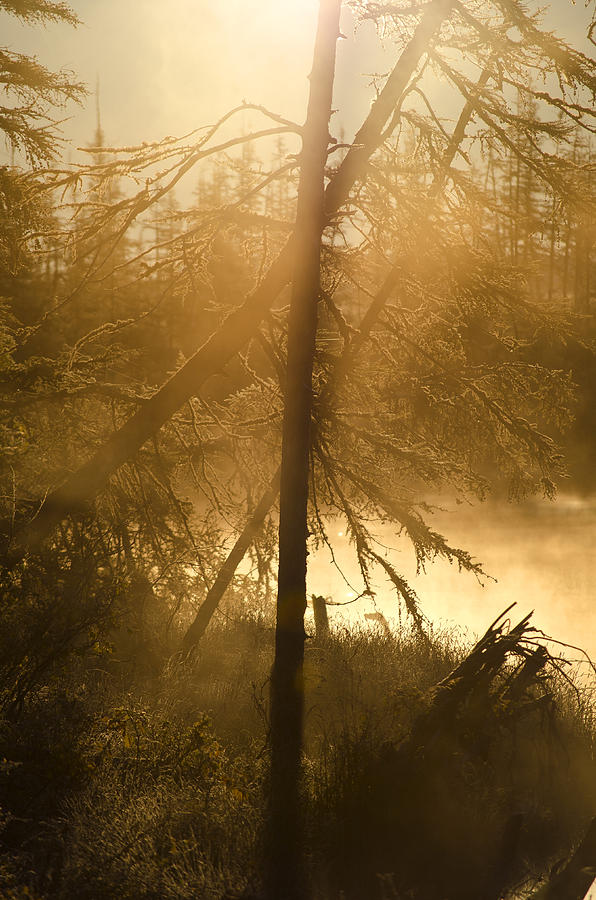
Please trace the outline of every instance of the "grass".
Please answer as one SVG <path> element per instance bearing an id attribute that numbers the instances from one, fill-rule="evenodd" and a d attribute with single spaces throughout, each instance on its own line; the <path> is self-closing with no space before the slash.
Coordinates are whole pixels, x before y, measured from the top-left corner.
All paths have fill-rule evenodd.
<path id="1" fill-rule="evenodd" d="M 506 700 L 513 664 L 503 666 L 481 694 L 472 691 L 432 741 L 413 750 L 407 746 L 414 725 L 432 704 L 433 687 L 457 665 L 467 650 L 456 633 L 443 631 L 428 642 L 406 629 L 390 634 L 365 627 L 355 630 L 337 629 L 325 641 L 307 640 L 306 656 L 305 798 L 308 815 L 308 851 L 314 894 L 321 900 L 370 900 L 399 897 L 420 900 L 495 900 L 535 883 L 568 849 L 596 808 L 594 705 L 587 685 L 579 692 L 553 668 L 540 674 L 517 698 Z M 192 666 L 171 663 L 159 673 L 132 677 L 114 658 L 84 658 L 70 671 L 29 698 L 17 723 L 6 721 L 0 733 L 0 801 L 3 808 L 0 895 L 11 899 L 151 900 L 161 898 L 233 898 L 257 896 L 266 762 L 268 676 L 273 654 L 273 630 L 270 622 L 248 615 L 213 623 Z"/>

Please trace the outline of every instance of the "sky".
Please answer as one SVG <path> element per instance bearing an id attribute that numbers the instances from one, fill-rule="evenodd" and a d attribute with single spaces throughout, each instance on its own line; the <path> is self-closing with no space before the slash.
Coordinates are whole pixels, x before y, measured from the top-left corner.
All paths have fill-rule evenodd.
<path id="1" fill-rule="evenodd" d="M 245 100 L 260 103 L 300 122 L 304 118 L 318 2 L 312 0 L 108 0 L 73 0 L 72 6 L 83 22 L 77 29 L 61 24 L 40 27 L 20 25 L 14 18 L 0 12 L 0 44 L 34 55 L 51 68 L 69 67 L 93 92 L 99 76 L 102 123 L 108 144 L 123 145 L 158 139 L 166 135 L 180 135 L 216 120 L 226 110 Z M 342 125 L 350 135 L 366 113 L 372 96 L 370 73 L 388 69 L 392 55 L 388 47 L 383 53 L 371 22 L 355 33 L 349 12 L 344 9 L 342 28 L 348 39 L 339 42 L 335 103 L 342 111 L 335 121 L 336 133 Z M 553 0 L 549 8 L 549 27 L 575 42 L 583 42 L 589 15 L 582 0 Z M 63 130 L 77 145 L 91 143 L 95 129 L 95 99 L 92 94 L 83 108 L 71 107 Z"/>
<path id="2" fill-rule="evenodd" d="M 71 4 L 84 23 L 76 29 L 60 24 L 40 28 L 22 25 L 5 14 L 0 14 L 1 42 L 12 49 L 36 55 L 49 68 L 68 67 L 94 92 L 99 77 L 102 125 L 109 144 L 130 144 L 184 133 L 215 121 L 223 112 L 245 100 L 259 103 L 298 121 L 304 119 L 318 0 L 228 0 L 224 3 L 205 0 L 81 0 Z M 349 16 L 345 14 L 343 25 L 350 39 L 340 42 L 337 84 L 348 129 L 364 116 L 372 92 L 365 89 L 368 79 L 359 77 L 360 70 L 373 72 L 380 57 L 373 25 L 363 29 L 355 40 Z M 78 144 L 91 142 L 95 128 L 95 98 L 90 96 L 85 108 L 69 107 L 70 120 L 63 129 Z"/>

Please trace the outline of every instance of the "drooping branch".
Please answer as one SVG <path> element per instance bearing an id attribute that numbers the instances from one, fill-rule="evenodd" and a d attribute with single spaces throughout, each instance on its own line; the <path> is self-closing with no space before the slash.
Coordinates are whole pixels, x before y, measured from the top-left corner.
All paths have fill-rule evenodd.
<path id="1" fill-rule="evenodd" d="M 437 556 L 443 557 L 450 562 L 456 562 L 460 569 L 481 576 L 485 574 L 480 563 L 474 560 L 468 552 L 450 545 L 444 536 L 430 528 L 419 514 L 393 498 L 384 490 L 371 481 L 332 457 L 327 445 L 324 452 L 332 462 L 334 468 L 350 482 L 373 504 L 381 511 L 381 515 L 388 516 L 405 530 L 414 548 L 418 568 L 423 569 L 426 562 Z"/>
<path id="2" fill-rule="evenodd" d="M 0 8 L 25 22 L 64 22 L 74 25 L 80 24 L 80 20 L 67 2 L 53 2 L 53 0 L 0 0 Z"/>
<path id="3" fill-rule="evenodd" d="M 403 600 L 407 611 L 411 618 L 418 633 L 425 642 L 429 644 L 429 639 L 425 627 L 425 619 L 420 611 L 418 598 L 415 592 L 406 581 L 389 562 L 385 557 L 369 548 L 367 552 L 371 559 L 383 568 L 399 595 Z"/>

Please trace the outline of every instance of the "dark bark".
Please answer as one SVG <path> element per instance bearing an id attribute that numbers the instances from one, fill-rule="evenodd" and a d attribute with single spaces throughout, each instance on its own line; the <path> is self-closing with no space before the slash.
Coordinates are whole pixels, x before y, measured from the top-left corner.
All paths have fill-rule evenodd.
<path id="1" fill-rule="evenodd" d="M 326 599 L 322 596 L 312 595 L 312 603 L 315 626 L 316 642 L 324 641 L 329 637 L 329 622 Z"/>
<path id="2" fill-rule="evenodd" d="M 434 0 L 428 6 L 410 41 L 404 49 L 397 64 L 392 71 L 363 125 L 355 136 L 353 144 L 336 175 L 328 185 L 325 196 L 325 210 L 328 215 L 333 215 L 343 203 L 355 181 L 362 178 L 371 155 L 378 146 L 387 122 L 394 112 L 404 91 L 422 56 L 426 51 L 433 36 L 453 7 L 453 0 Z"/>
<path id="3" fill-rule="evenodd" d="M 256 331 L 259 324 L 275 299 L 291 278 L 295 239 L 291 237 L 258 286 L 239 308 L 232 312 L 219 328 L 179 370 L 112 435 L 98 449 L 90 460 L 73 472 L 63 484 L 49 493 L 40 506 L 35 518 L 22 528 L 12 543 L 10 559 L 14 562 L 51 533 L 55 526 L 67 516 L 85 513 L 96 495 L 104 487 L 111 475 L 134 455 L 174 414 L 187 401 L 198 393 L 207 379 L 222 369 Z M 324 209 L 327 217 L 334 216 L 346 200 L 355 181 L 365 177 L 367 161 L 382 140 L 383 131 L 430 40 L 451 9 L 452 0 L 434 0 L 427 9 L 411 40 L 404 50 L 355 139 L 354 148 L 350 150 L 327 186 Z M 10 527 L 5 527 L 4 534 L 11 534 Z"/>
<path id="4" fill-rule="evenodd" d="M 266 850 L 266 890 L 269 900 L 297 900 L 308 895 L 307 877 L 304 865 L 304 842 L 301 801 L 301 761 L 303 718 L 304 613 L 306 608 L 307 514 L 309 481 L 310 433 L 313 400 L 312 379 L 320 286 L 321 237 L 324 226 L 324 175 L 327 155 L 341 0 L 320 0 L 319 15 L 306 123 L 304 128 L 294 241 L 295 257 L 288 327 L 287 368 L 283 424 L 280 490 L 279 559 L 275 656 L 271 679 L 270 739 L 271 763 Z"/>
<path id="5" fill-rule="evenodd" d="M 207 594 L 195 618 L 184 635 L 181 648 L 181 657 L 187 657 L 195 650 L 232 579 L 236 570 L 261 527 L 266 516 L 276 500 L 279 489 L 279 469 L 271 485 L 263 495 L 236 541 Z"/>

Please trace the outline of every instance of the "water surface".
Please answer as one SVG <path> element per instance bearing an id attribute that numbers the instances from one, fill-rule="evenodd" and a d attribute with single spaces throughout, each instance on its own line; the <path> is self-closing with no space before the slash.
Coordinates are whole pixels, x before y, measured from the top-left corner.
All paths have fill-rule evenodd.
<path id="1" fill-rule="evenodd" d="M 533 625 L 559 640 L 582 647 L 596 659 L 596 609 L 595 594 L 596 554 L 596 497 L 584 498 L 564 494 L 555 501 L 533 500 L 519 504 L 496 500 L 470 505 L 444 501 L 445 511 L 434 514 L 430 521 L 434 529 L 444 534 L 453 545 L 469 551 L 495 580 L 484 578 L 480 584 L 473 575 L 459 572 L 457 566 L 439 560 L 427 567 L 426 573 L 416 573 L 413 551 L 407 542 L 384 529 L 379 536 L 383 542 L 395 548 L 388 556 L 398 571 L 407 578 L 418 594 L 424 614 L 438 625 L 458 625 L 473 635 L 481 633 L 511 602 L 517 604 L 511 615 L 518 618 L 533 610 Z M 312 556 L 309 572 L 309 591 L 325 595 L 339 602 L 350 601 L 362 588 L 353 551 L 340 523 L 335 530 L 336 557 L 350 583 L 348 587 L 331 562 L 329 554 L 323 550 Z M 332 611 L 336 616 L 339 611 L 353 621 L 377 609 L 393 621 L 398 615 L 398 602 L 384 575 L 379 570 L 374 577 L 376 592 L 375 603 L 368 597 Z"/>

